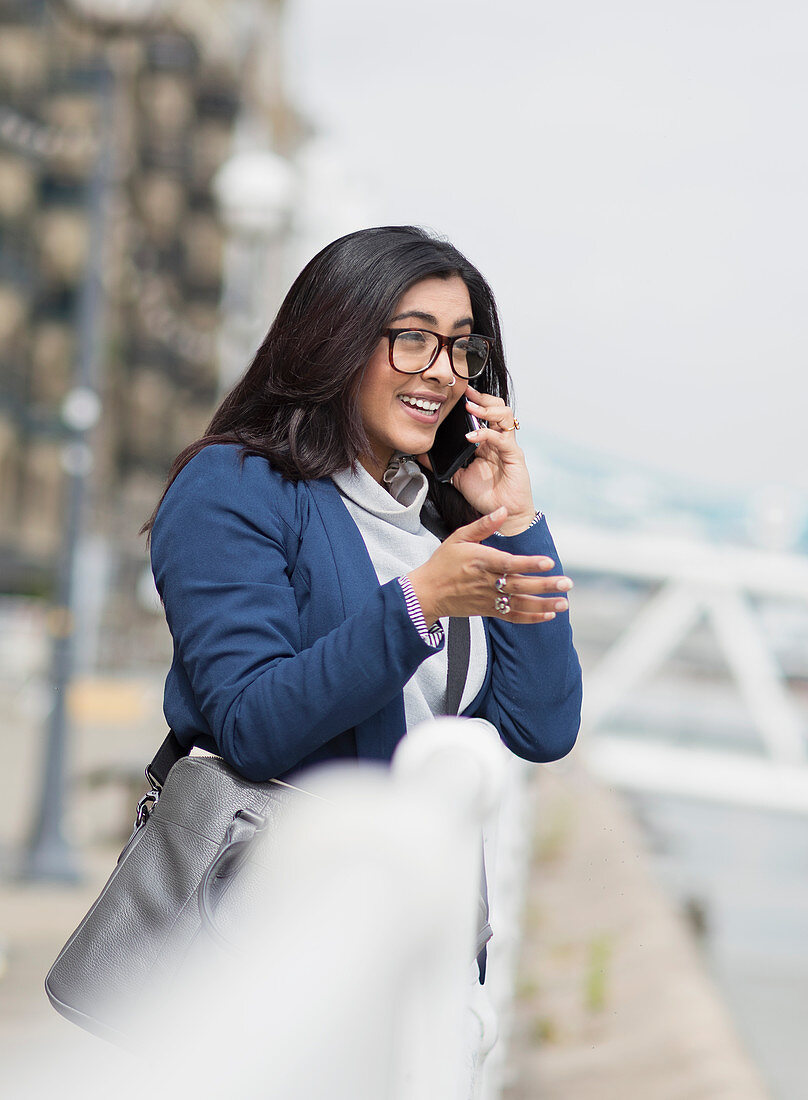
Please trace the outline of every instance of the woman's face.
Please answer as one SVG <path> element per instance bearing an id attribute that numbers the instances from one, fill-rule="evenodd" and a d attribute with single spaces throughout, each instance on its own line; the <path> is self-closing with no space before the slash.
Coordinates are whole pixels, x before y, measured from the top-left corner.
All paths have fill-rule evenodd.
<path id="1" fill-rule="evenodd" d="M 360 458 L 362 465 L 380 482 L 394 450 L 414 455 L 424 455 L 432 446 L 437 428 L 465 392 L 467 383 L 453 374 L 446 347 L 442 348 L 437 360 L 424 373 L 411 375 L 399 373 L 389 365 L 389 338 L 383 336 L 367 365 L 359 392 L 359 401 L 364 427 L 371 446 L 371 453 Z M 472 333 L 473 316 L 468 289 L 460 276 L 455 275 L 448 278 L 428 277 L 411 286 L 399 300 L 388 325 L 392 328 L 423 328 L 449 336 Z M 419 399 L 439 403 L 435 412 L 416 407 L 412 401 Z"/>

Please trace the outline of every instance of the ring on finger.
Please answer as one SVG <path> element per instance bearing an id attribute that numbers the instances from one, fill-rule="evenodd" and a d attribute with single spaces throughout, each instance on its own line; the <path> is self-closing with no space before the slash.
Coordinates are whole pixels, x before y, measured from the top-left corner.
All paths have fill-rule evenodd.
<path id="1" fill-rule="evenodd" d="M 509 597 L 506 595 L 496 597 L 494 605 L 495 610 L 503 614 L 509 614 L 511 609 Z"/>
<path id="2" fill-rule="evenodd" d="M 519 429 L 520 425 L 518 419 L 514 417 L 511 427 L 501 429 L 505 432 L 515 431 Z"/>
<path id="3" fill-rule="evenodd" d="M 503 593 L 507 582 L 507 574 L 503 574 L 496 580 L 495 585 L 497 592 Z"/>

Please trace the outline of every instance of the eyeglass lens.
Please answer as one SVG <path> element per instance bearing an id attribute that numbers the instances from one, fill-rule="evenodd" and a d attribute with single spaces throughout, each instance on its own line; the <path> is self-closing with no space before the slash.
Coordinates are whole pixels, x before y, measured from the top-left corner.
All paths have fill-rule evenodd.
<path id="1" fill-rule="evenodd" d="M 416 373 L 425 369 L 435 355 L 439 342 L 434 334 L 419 330 L 408 330 L 397 333 L 393 343 L 393 363 L 398 370 L 409 373 Z M 487 342 L 473 335 L 456 340 L 452 348 L 452 361 L 454 369 L 458 376 L 469 379 L 474 378 L 481 374 L 487 362 L 489 350 Z"/>

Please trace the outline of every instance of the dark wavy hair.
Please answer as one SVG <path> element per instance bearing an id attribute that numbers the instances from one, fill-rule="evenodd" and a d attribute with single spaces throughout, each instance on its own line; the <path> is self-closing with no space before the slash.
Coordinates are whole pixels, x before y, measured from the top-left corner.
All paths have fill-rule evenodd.
<path id="1" fill-rule="evenodd" d="M 460 276 L 468 287 L 476 332 L 493 338 L 492 355 L 475 387 L 508 400 L 508 375 L 494 295 L 484 277 L 453 245 L 415 226 L 373 227 L 349 234 L 327 245 L 307 264 L 295 280 L 245 374 L 221 402 L 203 436 L 184 449 L 173 463 L 160 501 L 141 531 L 149 533 L 166 492 L 184 466 L 206 446 L 223 443 L 239 444 L 245 456 L 262 455 L 283 475 L 292 480 L 324 478 L 353 465 L 370 449 L 357 401 L 364 370 L 403 294 L 415 283 L 426 278 Z M 440 485 L 429 473 L 429 496 L 447 527 L 453 530 L 479 515 L 451 485 Z"/>

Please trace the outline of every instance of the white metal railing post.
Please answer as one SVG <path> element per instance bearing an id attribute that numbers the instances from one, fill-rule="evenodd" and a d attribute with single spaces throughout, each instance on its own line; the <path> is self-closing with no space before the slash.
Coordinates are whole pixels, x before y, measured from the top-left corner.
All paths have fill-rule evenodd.
<path id="1" fill-rule="evenodd" d="M 482 720 L 445 718 L 417 727 L 400 743 L 393 762 L 394 775 L 401 789 L 426 793 L 455 807 L 457 831 L 454 873 L 458 880 L 454 894 L 459 904 L 453 917 L 434 923 L 435 951 L 423 957 L 414 981 L 409 983 L 402 1033 L 410 1070 L 402 1085 L 401 1100 L 419 1100 L 431 1096 L 464 1099 L 471 1097 L 483 1038 L 481 1022 L 468 1009 L 475 974 L 472 962 L 481 875 L 482 830 L 484 822 L 497 809 L 506 781 L 506 752 L 494 727 Z"/>
<path id="2" fill-rule="evenodd" d="M 537 766 L 508 753 L 505 786 L 496 818 L 486 830 L 486 863 L 491 911 L 491 923 L 495 934 L 489 945 L 488 971 L 484 988 L 495 1012 L 498 1037 L 490 1054 L 486 1057 L 478 1083 L 478 1100 L 499 1100 L 503 1088 L 508 1079 L 508 1047 L 514 1014 L 514 993 L 518 969 L 524 902 L 528 878 L 532 835 L 531 816 L 530 777 Z"/>

